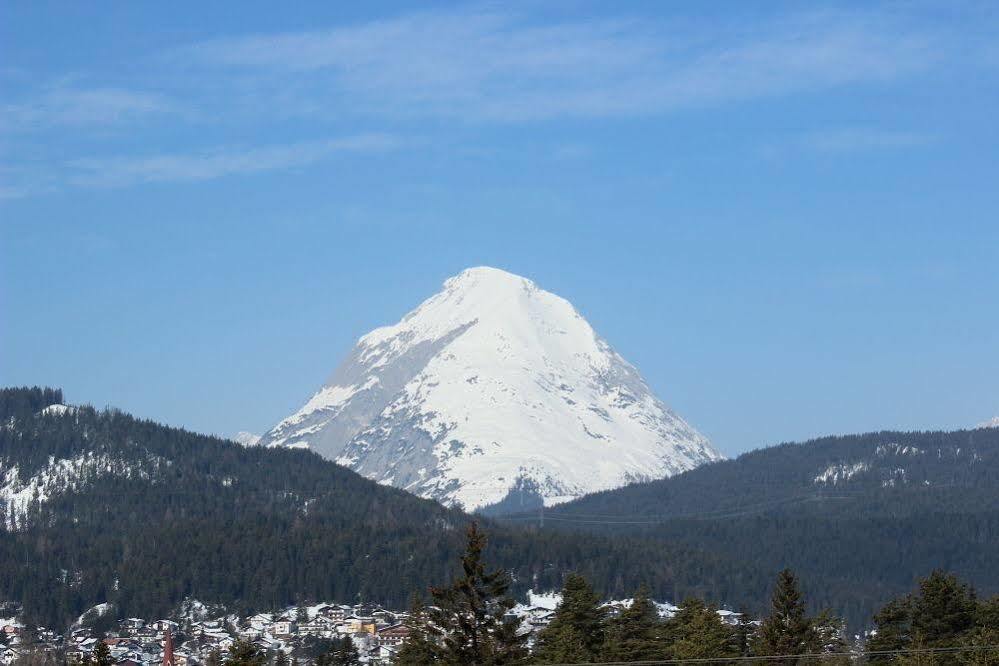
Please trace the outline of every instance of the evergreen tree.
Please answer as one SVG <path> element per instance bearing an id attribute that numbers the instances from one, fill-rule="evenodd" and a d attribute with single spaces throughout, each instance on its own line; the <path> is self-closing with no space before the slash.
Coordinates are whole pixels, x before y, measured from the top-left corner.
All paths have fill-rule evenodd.
<path id="1" fill-rule="evenodd" d="M 103 640 L 99 640 L 93 650 L 93 654 L 90 663 L 94 666 L 111 666 L 114 662 L 108 646 Z"/>
<path id="2" fill-rule="evenodd" d="M 482 556 L 487 537 L 479 530 L 476 522 L 472 522 L 466 531 L 466 549 L 461 558 L 462 575 L 447 587 L 430 589 L 435 605 L 430 614 L 430 622 L 443 633 L 442 662 L 447 663 L 474 666 L 495 666 L 518 663 L 526 656 L 524 637 L 519 635 L 519 620 L 507 620 L 504 615 L 516 604 L 508 595 L 510 582 L 507 573 L 501 569 L 488 573 Z"/>
<path id="3" fill-rule="evenodd" d="M 994 630 L 999 630 L 999 594 L 987 600 L 980 601 L 977 609 L 975 621 L 977 626 L 987 629 Z"/>
<path id="4" fill-rule="evenodd" d="M 550 624 L 539 634 L 534 656 L 536 663 L 563 663 L 590 662 L 596 660 L 603 648 L 605 610 L 601 608 L 599 599 L 584 577 L 570 572 L 566 577 L 562 590 L 562 599 Z"/>
<path id="5" fill-rule="evenodd" d="M 810 621 L 812 627 L 810 643 L 807 650 L 809 653 L 826 655 L 823 659 L 823 664 L 838 663 L 847 664 L 850 660 L 848 653 L 848 646 L 845 640 L 845 624 L 842 618 L 835 616 L 828 609 L 822 611 Z"/>
<path id="6" fill-rule="evenodd" d="M 274 662 L 274 666 L 288 666 L 289 664 L 287 656 L 284 651 L 279 649 L 275 657 Z"/>
<path id="7" fill-rule="evenodd" d="M 410 631 L 408 636 L 398 652 L 393 662 L 397 666 L 422 666 L 439 662 L 443 659 L 438 642 L 438 635 L 430 625 L 426 609 L 418 595 L 414 595 L 411 601 L 407 625 Z"/>
<path id="8" fill-rule="evenodd" d="M 733 653 L 739 656 L 745 657 L 751 655 L 751 648 L 756 629 L 754 622 L 748 611 L 743 607 L 738 613 L 738 619 L 732 633 L 732 643 Z"/>
<path id="9" fill-rule="evenodd" d="M 629 607 L 622 610 L 619 615 L 608 622 L 603 655 L 603 661 L 636 661 L 668 658 L 669 649 L 663 634 L 663 624 L 659 619 L 656 607 L 649 598 L 647 589 L 643 586 L 638 592 Z"/>
<path id="10" fill-rule="evenodd" d="M 357 666 L 360 662 L 360 656 L 354 641 L 348 636 L 337 639 L 334 639 L 332 648 L 325 654 L 316 659 L 316 666 Z"/>
<path id="11" fill-rule="evenodd" d="M 999 645 L 999 595 L 989 600 L 980 602 L 976 613 L 975 626 L 962 640 L 962 647 L 969 648 L 960 654 L 961 662 L 970 666 L 985 666 L 996 661 L 992 646 Z"/>
<path id="12" fill-rule="evenodd" d="M 912 639 L 912 599 L 910 595 L 902 598 L 892 600 L 874 615 L 874 634 L 867 640 L 866 651 L 871 652 L 882 652 L 902 650 L 910 647 Z M 875 654 L 870 657 L 871 662 L 884 662 L 896 660 L 893 655 L 879 655 Z"/>
<path id="13" fill-rule="evenodd" d="M 739 652 L 733 648 L 733 630 L 721 620 L 715 607 L 705 604 L 702 600 L 695 598 L 688 598 L 681 605 L 677 612 L 666 624 L 666 634 L 670 647 L 670 653 L 673 659 L 691 659 L 726 658 L 739 656 Z"/>
<path id="14" fill-rule="evenodd" d="M 238 640 L 230 647 L 226 656 L 223 662 L 223 666 L 264 666 L 267 661 L 265 653 L 257 646 L 253 642 L 245 640 Z"/>
<path id="15" fill-rule="evenodd" d="M 788 569 L 784 569 L 778 575 L 777 583 L 772 596 L 770 614 L 763 620 L 754 642 L 753 652 L 758 656 L 785 655 L 791 658 L 784 660 L 779 660 L 775 663 L 789 665 L 798 663 L 794 656 L 807 653 L 814 640 L 811 624 L 805 613 L 805 608 L 797 577 Z"/>
<path id="16" fill-rule="evenodd" d="M 935 569 L 928 577 L 920 580 L 918 590 L 913 594 L 889 601 L 874 617 L 875 633 L 866 643 L 869 652 L 947 648 L 974 648 L 957 653 L 892 655 L 872 655 L 871 662 L 897 661 L 912 666 L 922 666 L 926 664 L 987 663 L 990 655 L 983 647 L 999 644 L 999 602 L 995 599 L 980 603 L 976 599 L 974 590 L 951 574 Z"/>
<path id="17" fill-rule="evenodd" d="M 222 666 L 222 659 L 220 651 L 217 648 L 210 651 L 206 658 L 205 662 L 205 666 Z"/>
<path id="18" fill-rule="evenodd" d="M 919 590 L 912 607 L 912 632 L 929 647 L 956 647 L 961 641 L 963 635 L 974 627 L 978 607 L 974 592 L 969 586 L 958 581 L 955 576 L 936 569 L 926 578 L 920 581 Z"/>

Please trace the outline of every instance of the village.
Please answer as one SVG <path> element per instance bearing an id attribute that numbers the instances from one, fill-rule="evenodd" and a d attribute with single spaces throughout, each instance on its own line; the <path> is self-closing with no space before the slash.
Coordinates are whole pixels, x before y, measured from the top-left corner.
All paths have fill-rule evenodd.
<path id="1" fill-rule="evenodd" d="M 237 640 L 250 641 L 273 659 L 287 658 L 288 663 L 310 663 L 326 651 L 332 640 L 350 638 L 364 663 L 373 665 L 390 664 L 399 648 L 409 635 L 408 614 L 374 605 L 345 605 L 329 603 L 289 608 L 277 613 L 259 613 L 243 617 L 228 615 L 209 618 L 202 604 L 187 603 L 187 617 L 152 620 L 129 618 L 116 621 L 108 631 L 101 632 L 94 628 L 100 624 L 100 607 L 91 611 L 64 634 L 45 627 L 29 627 L 14 619 L 1 620 L 0 663 L 7 666 L 17 663 L 46 663 L 50 661 L 83 664 L 92 654 L 99 641 L 105 642 L 115 664 L 122 666 L 146 666 L 154 663 L 169 666 L 188 666 L 217 664 Z M 548 624 L 554 612 L 553 596 L 530 596 L 538 605 L 517 605 L 510 616 L 522 618 L 522 631 L 532 636 Z M 87 615 L 96 617 L 97 622 L 87 622 Z"/>
<path id="2" fill-rule="evenodd" d="M 112 611 L 103 605 L 90 610 L 64 634 L 45 627 L 29 627 L 13 618 L 0 620 L 0 662 L 5 666 L 57 663 L 84 664 L 91 658 L 98 643 L 102 641 L 107 645 L 112 662 L 120 666 L 147 666 L 155 664 L 166 666 L 217 666 L 237 641 L 249 641 L 276 663 L 310 664 L 328 650 L 333 641 L 349 638 L 357 649 L 361 663 L 376 666 L 391 664 L 396 654 L 409 635 L 408 613 L 368 604 L 347 605 L 331 603 L 289 607 L 279 612 L 254 614 L 243 617 L 223 614 L 215 616 L 200 602 L 188 600 L 173 619 L 150 620 L 134 618 L 110 621 L 102 615 Z M 526 603 L 517 604 L 508 614 L 511 620 L 521 619 L 520 629 L 530 646 L 539 632 L 551 621 L 560 598 L 557 594 L 529 594 Z M 619 613 L 631 600 L 607 602 L 604 606 L 610 616 Z M 669 604 L 656 604 L 660 617 L 670 617 L 677 608 Z M 739 615 L 720 609 L 719 614 L 726 623 L 734 623 Z"/>

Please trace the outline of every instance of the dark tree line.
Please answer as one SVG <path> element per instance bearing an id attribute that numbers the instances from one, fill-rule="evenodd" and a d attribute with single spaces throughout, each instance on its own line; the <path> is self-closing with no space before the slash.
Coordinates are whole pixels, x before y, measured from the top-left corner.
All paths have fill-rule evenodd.
<path id="1" fill-rule="evenodd" d="M 930 664 L 978 664 L 999 663 L 999 595 L 983 600 L 978 599 L 975 590 L 952 574 L 936 569 L 927 577 L 919 581 L 917 591 L 888 602 L 874 617 L 874 632 L 866 644 L 872 662 L 886 662 Z M 918 651 L 913 654 L 892 654 L 897 651 Z M 920 655 L 921 650 L 930 651 Z"/>
<path id="2" fill-rule="evenodd" d="M 768 579 L 766 573 L 789 566 L 805 578 L 811 587 L 810 610 L 832 607 L 858 630 L 885 601 L 906 591 L 917 577 L 943 564 L 987 593 L 999 593 L 999 570 L 995 556 L 999 545 L 999 428 L 952 432 L 885 432 L 819 439 L 801 444 L 785 444 L 740 455 L 737 459 L 709 464 L 670 478 L 598 493 L 546 510 L 546 529 L 654 540 L 674 548 L 682 546 L 740 565 L 746 578 L 732 589 L 723 579 L 717 589 L 661 589 L 649 581 L 656 595 L 677 599 L 692 593 L 761 611 Z M 604 581 L 590 576 L 599 589 Z M 517 525 L 529 516 L 517 516 Z"/>
<path id="3" fill-rule="evenodd" d="M 397 666 L 422 666 L 434 663 L 449 666 L 500 666 L 523 664 L 629 663 L 662 660 L 735 659 L 757 656 L 787 656 L 775 663 L 793 666 L 807 656 L 823 655 L 830 660 L 846 657 L 842 622 L 827 613 L 808 616 L 796 576 L 787 570 L 781 572 L 774 587 L 769 614 L 758 624 L 743 614 L 735 624 L 724 623 L 715 606 L 693 597 L 686 599 L 671 618 L 663 620 L 644 587 L 639 589 L 631 603 L 612 617 L 587 580 L 576 573 L 566 575 L 561 600 L 550 623 L 540 632 L 532 653 L 527 652 L 519 618 L 506 613 L 515 604 L 509 596 L 509 576 L 501 569 L 491 570 L 483 561 L 485 536 L 473 522 L 467 532 L 467 548 L 461 559 L 461 572 L 448 587 L 430 589 L 433 603 L 428 609 L 416 602 L 410 620 L 413 632 L 394 660 Z"/>
<path id="4" fill-rule="evenodd" d="M 11 427 L 0 428 L 0 469 L 17 468 L 17 478 L 24 483 L 47 469 L 50 461 L 95 456 L 113 462 L 116 473 L 97 475 L 49 489 L 47 500 L 30 502 L 26 515 L 16 515 L 16 530 L 0 530 L 0 599 L 22 603 L 28 622 L 61 629 L 96 603 L 113 602 L 117 617 L 165 615 L 188 596 L 244 614 L 309 600 L 366 601 L 404 608 L 411 592 L 442 578 L 464 546 L 459 526 L 468 522 L 468 515 L 375 483 L 306 451 L 252 448 L 131 417 L 119 411 L 82 407 L 60 414 L 39 414 L 46 405 L 63 398 L 58 391 L 0 389 L 0 420 Z M 742 566 L 690 548 L 630 539 L 581 537 L 485 522 L 491 531 L 488 557 L 516 576 L 513 592 L 558 586 L 563 570 L 578 570 L 596 582 L 606 596 L 624 596 L 644 579 L 656 595 L 681 590 L 721 598 L 746 580 Z"/>
<path id="5" fill-rule="evenodd" d="M 265 610 L 310 600 L 367 601 L 404 608 L 412 592 L 444 578 L 464 545 L 458 526 L 468 523 L 468 515 L 375 483 L 306 451 L 251 448 L 132 417 L 119 411 L 81 407 L 72 412 L 40 414 L 46 406 L 64 401 L 60 390 L 0 388 L 0 470 L 16 468 L 22 483 L 47 468 L 49 461 L 92 455 L 118 461 L 132 473 L 95 476 L 30 504 L 13 531 L 0 530 L 0 600 L 22 603 L 27 621 L 61 629 L 95 603 L 113 602 L 119 617 L 164 615 L 187 596 L 226 606 L 235 613 Z M 695 598 L 765 612 L 773 572 L 789 566 L 809 581 L 808 613 L 831 607 L 858 630 L 885 601 L 906 591 L 916 577 L 943 563 L 988 595 L 999 591 L 999 510 L 994 510 L 999 491 L 988 475 L 999 475 L 999 430 L 952 433 L 881 434 L 784 446 L 693 471 L 673 479 L 599 494 L 557 510 L 555 515 L 607 514 L 632 505 L 629 520 L 683 511 L 702 502 L 711 517 L 670 519 L 644 528 L 552 522 L 543 529 L 517 521 L 481 520 L 491 535 L 485 556 L 513 575 L 512 593 L 560 587 L 565 570 L 585 576 L 602 598 L 625 598 L 645 584 L 653 598 Z M 886 448 L 888 465 L 900 455 L 915 459 L 939 486 L 882 489 L 880 476 L 851 493 L 786 505 L 783 486 L 814 489 L 815 467 L 827 467 L 834 452 L 842 463 L 876 453 L 880 442 L 891 438 L 934 455 L 914 456 Z M 728 518 L 733 502 L 749 508 L 777 501 L 779 510 Z M 0 518 L 6 520 L 9 507 L 0 505 Z M 930 500 L 942 502 L 936 511 L 928 508 Z"/>

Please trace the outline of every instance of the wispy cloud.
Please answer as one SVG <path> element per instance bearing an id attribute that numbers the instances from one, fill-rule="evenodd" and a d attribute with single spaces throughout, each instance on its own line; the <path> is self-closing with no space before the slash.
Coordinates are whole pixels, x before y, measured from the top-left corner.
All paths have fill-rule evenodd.
<path id="1" fill-rule="evenodd" d="M 70 174 L 66 180 L 72 185 L 86 187 L 119 187 L 143 183 L 207 181 L 227 176 L 302 167 L 345 153 L 378 153 L 394 149 L 400 145 L 400 141 L 392 136 L 381 134 L 363 134 L 332 139 L 253 148 L 223 148 L 193 153 L 165 154 L 137 157 L 117 157 L 75 160 L 67 164 Z"/>
<path id="2" fill-rule="evenodd" d="M 0 107 L 0 127 L 8 154 L 18 156 L 8 167 L 29 174 L 5 179 L 0 198 L 14 198 L 67 187 L 116 187 L 149 182 L 206 181 L 226 176 L 310 165 L 336 154 L 388 149 L 398 141 L 385 135 L 359 135 L 349 139 L 309 140 L 283 145 L 261 145 L 257 137 L 274 128 L 295 129 L 282 135 L 302 137 L 300 118 L 307 117 L 313 136 L 355 132 L 357 127 L 400 126 L 432 119 L 441 123 L 418 129 L 419 134 L 455 123 L 506 124 L 572 118 L 620 118 L 661 115 L 684 110 L 728 106 L 737 114 L 738 102 L 785 98 L 855 86 L 883 85 L 926 69 L 959 50 L 946 30 L 883 7 L 777 15 L 758 12 L 686 22 L 642 17 L 544 18 L 479 5 L 467 8 L 425 11 L 320 30 L 232 37 L 184 45 L 164 53 L 136 56 L 141 66 L 112 72 L 66 75 L 38 84 L 31 72 L 8 67 L 0 70 L 6 89 Z M 931 139 L 913 134 L 843 128 L 800 137 L 781 145 L 781 150 L 838 153 L 914 146 Z M 185 131 L 192 118 L 205 127 L 226 123 L 232 137 L 244 137 L 239 147 L 198 149 L 197 132 Z M 136 156 L 148 138 L 180 137 L 176 153 Z M 554 155 L 557 159 L 578 159 L 590 150 L 568 137 Z M 125 127 L 142 131 L 114 133 L 112 144 L 105 129 Z M 85 156 L 66 162 L 70 150 L 86 151 Z"/>
<path id="3" fill-rule="evenodd" d="M 593 117 L 659 113 L 676 109 L 828 88 L 832 86 L 886 80 L 925 66 L 934 59 L 934 40 L 900 24 L 898 18 L 882 13 L 823 13 L 760 22 L 751 29 L 738 25 L 654 25 L 637 20 L 604 20 L 534 24 L 508 12 L 448 11 L 422 13 L 328 30 L 223 39 L 192 45 L 171 53 L 171 62 L 286 82 L 300 91 L 303 108 L 316 108 L 314 95 L 332 97 L 361 111 L 397 115 L 429 115 L 489 121 L 524 121 L 564 116 Z"/>
<path id="4" fill-rule="evenodd" d="M 34 130 L 57 126 L 79 127 L 88 126 L 105 126 L 123 122 L 131 122 L 153 115 L 160 115 L 177 111 L 177 106 L 163 95 L 141 91 L 110 87 L 83 88 L 58 85 L 42 91 L 29 98 L 0 106 L 0 130 Z"/>
<path id="5" fill-rule="evenodd" d="M 856 127 L 851 128 L 840 128 L 820 131 L 807 134 L 801 138 L 800 143 L 805 148 L 824 153 L 848 153 L 875 150 L 914 148 L 927 145 L 935 141 L 935 136 L 922 133 Z"/>

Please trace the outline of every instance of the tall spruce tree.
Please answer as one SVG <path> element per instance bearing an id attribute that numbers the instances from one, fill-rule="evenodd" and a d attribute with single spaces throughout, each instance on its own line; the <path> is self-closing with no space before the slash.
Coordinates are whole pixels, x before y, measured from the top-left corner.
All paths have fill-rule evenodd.
<path id="1" fill-rule="evenodd" d="M 986 666 L 997 662 L 994 652 L 994 646 L 999 645 L 999 595 L 986 601 L 979 602 L 974 628 L 966 634 L 962 641 L 962 647 L 966 648 L 960 655 L 962 663 L 971 666 Z"/>
<path id="2" fill-rule="evenodd" d="M 104 640 L 99 640 L 94 648 L 91 663 L 95 666 L 111 666 L 114 662 L 108 646 Z"/>
<path id="3" fill-rule="evenodd" d="M 995 663 L 994 646 L 999 644 L 999 598 L 978 603 L 974 590 L 951 574 L 936 569 L 928 577 L 921 579 L 916 593 L 889 601 L 874 617 L 875 632 L 867 642 L 866 650 L 873 653 L 889 651 L 946 649 L 959 648 L 960 652 L 895 654 L 874 654 L 869 657 L 872 662 L 897 662 L 912 666 L 948 664 L 980 664 Z"/>
<path id="4" fill-rule="evenodd" d="M 407 625 L 410 633 L 392 662 L 397 666 L 424 666 L 428 664 L 440 663 L 443 659 L 439 642 L 439 633 L 430 625 L 427 610 L 418 595 L 414 595 L 411 600 Z"/>
<path id="5" fill-rule="evenodd" d="M 637 593 L 630 606 L 622 610 L 618 616 L 610 620 L 607 624 L 606 638 L 603 653 L 603 661 L 635 661 L 665 659 L 669 657 L 669 650 L 664 634 L 664 627 L 658 616 L 657 609 L 649 597 L 647 590 L 644 586 Z"/>
<path id="6" fill-rule="evenodd" d="M 706 604 L 698 598 L 688 598 L 681 605 L 675 615 L 666 622 L 666 634 L 670 647 L 670 656 L 675 659 L 691 659 L 730 658 L 740 656 L 733 644 L 733 629 L 723 622 L 717 612 L 717 608 Z"/>
<path id="7" fill-rule="evenodd" d="M 778 575 L 777 582 L 772 595 L 770 614 L 762 621 L 754 642 L 753 651 L 757 656 L 785 655 L 789 658 L 775 662 L 788 666 L 797 663 L 796 656 L 807 653 L 814 642 L 812 625 L 805 613 L 805 607 L 797 578 L 790 569 L 784 569 Z"/>
<path id="8" fill-rule="evenodd" d="M 927 646 L 933 648 L 957 646 L 965 633 L 971 630 L 975 624 L 975 617 L 978 609 L 974 591 L 967 585 L 959 581 L 954 575 L 935 569 L 928 577 L 920 581 L 918 593 L 914 600 L 912 608 L 912 634 Z"/>
<path id="9" fill-rule="evenodd" d="M 562 599 L 550 624 L 540 632 L 534 655 L 535 663 L 585 663 L 595 661 L 600 655 L 604 641 L 604 621 L 606 612 L 600 605 L 600 600 L 586 579 L 575 573 L 569 573 L 565 579 L 562 590 Z"/>
<path id="10" fill-rule="evenodd" d="M 756 630 L 756 625 L 747 609 L 741 608 L 738 613 L 738 618 L 732 632 L 732 644 L 733 652 L 739 656 L 745 657 L 751 655 L 751 649 Z"/>
<path id="11" fill-rule="evenodd" d="M 508 574 L 504 570 L 487 571 L 482 556 L 487 541 L 484 533 L 480 531 L 476 522 L 471 522 L 466 533 L 466 549 L 461 558 L 461 576 L 446 587 L 430 589 L 435 605 L 430 612 L 430 622 L 442 633 L 442 646 L 441 659 L 443 663 L 473 666 L 498 666 L 520 663 L 526 656 L 525 637 L 519 634 L 520 619 L 508 619 L 505 614 L 516 604 L 508 594 L 510 583 Z"/>
<path id="12" fill-rule="evenodd" d="M 912 640 L 912 611 L 913 601 L 910 595 L 890 601 L 873 616 L 874 630 L 873 635 L 867 640 L 866 651 L 874 653 L 884 653 L 906 649 L 910 647 Z M 868 659 L 876 664 L 896 660 L 896 656 L 891 654 L 871 654 Z"/>
<path id="13" fill-rule="evenodd" d="M 810 620 L 811 628 L 811 640 L 807 650 L 810 654 L 823 654 L 822 663 L 826 665 L 839 664 L 846 664 L 850 662 L 849 650 L 845 637 L 845 623 L 843 619 L 832 614 L 827 608 Z"/>

